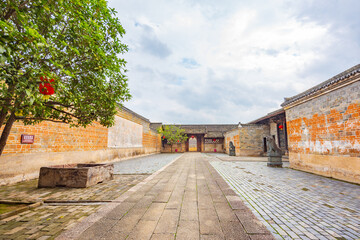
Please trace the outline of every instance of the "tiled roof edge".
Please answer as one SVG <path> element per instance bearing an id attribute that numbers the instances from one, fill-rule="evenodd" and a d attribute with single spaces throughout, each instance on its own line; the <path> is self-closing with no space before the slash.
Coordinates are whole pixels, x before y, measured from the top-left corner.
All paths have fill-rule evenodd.
<path id="1" fill-rule="evenodd" d="M 283 114 L 285 112 L 283 108 L 279 108 L 281 109 L 278 109 L 269 113 L 268 114 L 264 116 L 259 118 L 247 123 L 248 124 L 257 124 L 259 122 L 269 118 L 273 117 L 277 115 Z"/>
<path id="2" fill-rule="evenodd" d="M 288 105 L 303 98 L 314 94 L 319 91 L 323 89 L 325 89 L 335 84 L 360 72 L 360 64 L 357 65 L 321 83 L 301 93 L 289 98 L 285 98 L 285 102 L 280 105 L 283 107 Z"/>
<path id="3" fill-rule="evenodd" d="M 135 112 L 131 110 L 123 105 L 119 104 L 119 107 L 120 109 L 132 114 L 137 117 L 145 121 L 150 123 L 150 120 Z"/>

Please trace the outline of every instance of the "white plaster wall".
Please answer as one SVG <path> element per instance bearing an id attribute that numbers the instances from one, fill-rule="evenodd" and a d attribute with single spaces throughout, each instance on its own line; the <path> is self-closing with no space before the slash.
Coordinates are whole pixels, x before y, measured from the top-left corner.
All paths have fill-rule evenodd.
<path id="1" fill-rule="evenodd" d="M 139 124 L 133 122 L 122 118 L 117 116 L 115 116 L 115 123 L 113 127 L 109 128 L 108 135 L 108 147 L 111 148 L 123 148 L 138 147 L 142 147 L 143 130 L 143 126 Z"/>

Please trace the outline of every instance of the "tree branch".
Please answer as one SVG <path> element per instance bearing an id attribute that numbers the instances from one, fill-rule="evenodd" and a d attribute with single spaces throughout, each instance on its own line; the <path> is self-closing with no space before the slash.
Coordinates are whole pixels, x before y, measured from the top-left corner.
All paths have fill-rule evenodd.
<path id="1" fill-rule="evenodd" d="M 57 120 L 42 118 L 32 118 L 20 117 L 16 117 L 16 120 L 36 120 L 49 121 L 59 123 L 64 123 L 68 124 L 69 123 L 64 120 L 60 121 L 61 120 Z"/>
<path id="2" fill-rule="evenodd" d="M 81 118 L 73 114 L 63 110 L 58 109 L 52 106 L 47 105 L 45 106 L 54 110 L 65 114 L 71 116 L 75 118 L 79 119 Z"/>
<path id="3" fill-rule="evenodd" d="M 68 108 L 73 108 L 74 105 L 69 105 L 63 104 L 59 102 L 51 101 L 49 101 L 45 103 L 46 107 L 49 103 L 49 105 L 57 105 L 62 106 Z"/>
<path id="4" fill-rule="evenodd" d="M 9 9 L 4 16 L 4 19 L 5 21 L 11 18 L 15 12 L 15 9 L 13 8 L 9 8 Z M 23 8 L 29 1 L 30 0 L 26 0 L 24 1 L 20 4 L 19 4 L 18 8 L 19 10 L 23 9 Z"/>

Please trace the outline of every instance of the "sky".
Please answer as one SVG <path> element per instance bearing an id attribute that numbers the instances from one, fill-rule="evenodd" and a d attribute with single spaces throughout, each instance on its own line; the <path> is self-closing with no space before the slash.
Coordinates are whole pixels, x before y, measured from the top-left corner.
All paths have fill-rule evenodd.
<path id="1" fill-rule="evenodd" d="M 130 49 L 123 57 L 127 62 L 127 76 L 132 99 L 123 105 L 154 122 L 185 124 L 226 124 L 247 123 L 279 108 L 285 97 L 291 97 L 316 85 L 360 63 L 360 33 L 359 0 L 236 0 L 152 0 L 148 1 L 132 0 L 110 0 L 108 5 L 117 11 L 117 15 L 126 32 L 122 40 Z"/>

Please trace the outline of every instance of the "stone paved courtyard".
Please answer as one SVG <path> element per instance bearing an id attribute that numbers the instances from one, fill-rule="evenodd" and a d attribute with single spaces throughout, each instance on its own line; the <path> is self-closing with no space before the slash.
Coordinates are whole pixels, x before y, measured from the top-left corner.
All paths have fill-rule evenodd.
<path id="1" fill-rule="evenodd" d="M 5 186 L 0 187 L 0 200 L 28 201 L 47 200 L 68 200 L 83 201 L 87 200 L 96 201 L 103 201 L 114 200 L 130 187 L 145 179 L 146 175 L 114 175 L 114 180 L 103 183 L 87 188 L 65 188 L 61 187 L 55 188 L 37 188 L 37 179 L 18 183 L 13 185 Z"/>
<path id="2" fill-rule="evenodd" d="M 95 214 L 91 215 L 71 229 L 62 233 L 57 240 L 82 239 L 132 239 L 141 240 L 150 239 L 154 240 L 167 239 L 187 240 L 194 239 L 213 239 L 270 240 L 274 238 L 266 228 L 251 212 L 224 180 L 209 163 L 207 157 L 199 153 L 186 153 L 162 171 L 156 173 L 124 194 L 123 201 L 114 206 L 104 206 Z"/>
<path id="3" fill-rule="evenodd" d="M 207 155 L 213 157 L 211 164 L 225 179 L 229 184 L 239 195 L 253 212 L 267 227 L 278 239 L 360 239 L 360 186 L 304 172 L 294 170 L 287 168 L 288 164 L 284 164 L 285 168 L 268 168 L 264 162 L 238 162 L 220 161 L 217 155 Z"/>
<path id="4" fill-rule="evenodd" d="M 23 201 L 44 201 L 45 203 L 41 206 L 4 219 L 0 220 L 0 239 L 53 239 L 63 231 L 74 226 L 78 222 L 87 216 L 99 209 L 99 207 L 105 204 L 112 204 L 111 202 L 122 196 L 125 192 L 146 178 L 152 173 L 158 170 L 179 156 L 178 154 L 164 154 L 160 155 L 152 155 L 114 163 L 115 167 L 115 171 L 114 180 L 98 184 L 88 188 L 37 188 L 37 179 L 0 187 L 0 200 Z"/>
<path id="5" fill-rule="evenodd" d="M 9 186 L 0 187 L 0 200 L 41 200 L 46 202 L 42 206 L 28 210 L 17 215 L 0 220 L 0 239 L 51 239 L 55 237 L 64 230 L 70 228 L 77 222 L 94 212 L 103 204 L 108 204 L 109 201 L 114 200 L 120 196 L 130 188 L 138 183 L 148 176 L 145 175 L 116 175 L 114 180 L 104 183 L 99 184 L 89 188 L 79 188 L 75 189 L 67 188 L 47 188 L 37 189 L 37 180 L 28 181 Z M 76 201 L 71 203 L 64 203 L 69 201 Z M 86 203 L 89 201 L 93 201 L 93 203 Z M 53 203 L 46 203 L 48 201 Z"/>
<path id="6" fill-rule="evenodd" d="M 151 174 L 155 172 L 164 166 L 169 163 L 177 157 L 181 155 L 180 153 L 176 154 L 177 153 L 170 154 L 165 153 L 161 154 L 158 154 L 141 157 L 124 161 L 122 161 L 114 163 L 114 173 L 117 174 Z"/>
<path id="7" fill-rule="evenodd" d="M 117 175 L 114 180 L 87 188 L 76 189 L 60 188 L 50 188 L 38 189 L 36 180 L 0 187 L 0 200 L 40 200 L 45 201 L 44 205 L 4 219 L 0 220 L 0 239 L 53 239 L 60 235 L 60 239 L 65 239 L 63 233 L 74 233 L 80 224 L 89 224 L 89 219 L 97 219 L 89 230 L 76 235 L 82 239 L 99 239 L 100 235 L 110 239 L 145 239 L 273 239 L 255 220 L 255 215 L 277 239 L 360 239 L 360 186 L 287 168 L 288 163 L 284 163 L 284 169 L 268 168 L 262 159 L 231 158 L 224 154 L 208 154 L 190 153 L 185 155 L 179 154 L 169 154 L 153 155 L 115 163 Z M 169 164 L 180 156 L 181 158 L 162 171 L 149 177 L 150 174 Z M 104 208 L 109 210 L 105 215 Z M 225 183 L 222 176 L 230 186 Z M 246 210 L 245 205 L 251 210 Z M 239 202 L 241 198 L 244 203 Z"/>

